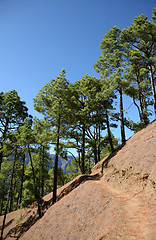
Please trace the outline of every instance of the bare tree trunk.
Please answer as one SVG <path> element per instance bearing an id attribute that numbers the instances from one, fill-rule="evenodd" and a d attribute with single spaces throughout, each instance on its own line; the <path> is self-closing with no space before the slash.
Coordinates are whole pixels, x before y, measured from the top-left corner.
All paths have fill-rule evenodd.
<path id="1" fill-rule="evenodd" d="M 111 148 L 111 152 L 115 151 L 114 150 L 114 148 L 111 134 L 109 120 L 107 109 L 105 109 L 106 119 L 107 131 L 109 142 Z"/>
<path id="2" fill-rule="evenodd" d="M 142 122 L 142 114 L 140 110 L 140 108 L 136 102 L 133 96 L 133 102 L 136 107 L 137 107 L 139 114 L 141 125 L 143 125 Z"/>
<path id="3" fill-rule="evenodd" d="M 97 156 L 97 149 L 96 142 L 93 147 L 94 155 L 94 161 L 96 165 L 98 161 Z"/>
<path id="4" fill-rule="evenodd" d="M 123 145 L 126 141 L 125 136 L 124 122 L 123 111 L 123 103 L 122 94 L 122 90 L 120 87 L 119 92 L 119 99 L 120 113 L 120 120 L 121 134 L 121 139 Z"/>
<path id="5" fill-rule="evenodd" d="M 82 128 L 82 151 L 81 166 L 81 170 L 82 174 L 85 174 L 85 123 Z"/>
<path id="6" fill-rule="evenodd" d="M 54 175 L 53 190 L 53 198 L 52 203 L 54 204 L 56 202 L 57 194 L 57 183 L 58 167 L 58 163 L 59 147 L 60 131 L 60 127 L 61 117 L 59 113 L 58 120 L 57 135 L 56 151 L 55 162 L 54 171 Z"/>
<path id="7" fill-rule="evenodd" d="M 137 75 L 137 83 L 138 89 L 139 99 L 141 112 L 139 109 L 140 122 L 141 122 L 143 126 L 146 126 L 149 122 L 147 116 L 144 112 L 144 109 L 146 109 L 143 105 L 143 96 L 142 91 L 140 87 L 140 82 L 138 74 Z"/>
<path id="8" fill-rule="evenodd" d="M 78 163 L 80 171 L 81 171 L 81 157 L 80 150 L 78 152 Z M 82 173 L 83 172 L 81 172 L 81 173 Z"/>
<path id="9" fill-rule="evenodd" d="M 3 207 L 4 195 L 3 195 L 1 199 L 0 214 L 0 217 L 2 215 Z"/>
<path id="10" fill-rule="evenodd" d="M 21 180 L 20 189 L 17 202 L 17 209 L 21 208 L 20 207 L 21 201 L 22 203 L 22 199 L 23 185 L 24 180 L 25 166 L 25 153 L 22 158 L 22 173 Z"/>
<path id="11" fill-rule="evenodd" d="M 40 219 L 42 216 L 40 202 L 41 201 L 39 193 L 36 185 L 36 181 L 34 168 L 33 164 L 30 150 L 29 145 L 28 143 L 28 151 L 31 165 L 33 177 L 34 187 L 34 195 L 38 205 L 38 212 Z"/>
<path id="12" fill-rule="evenodd" d="M 154 106 L 155 118 L 156 116 L 156 95 L 154 81 L 152 69 L 152 67 L 153 66 L 149 65 L 149 69 L 151 84 L 153 96 L 153 100 Z"/>
<path id="13" fill-rule="evenodd" d="M 15 168 L 15 164 L 17 156 L 17 151 L 16 149 L 16 153 L 15 153 L 13 165 L 12 174 L 10 188 L 10 192 L 9 196 L 10 194 L 10 199 L 9 212 L 13 211 L 12 210 L 13 198 L 13 183 Z"/>
<path id="14" fill-rule="evenodd" d="M 4 239 L 3 238 L 3 234 L 5 226 L 5 222 L 8 209 L 10 196 L 12 190 L 13 180 L 15 168 L 15 159 L 14 159 L 12 171 L 11 179 L 10 184 L 10 188 L 8 192 L 7 203 L 5 209 L 4 217 L 3 218 L 3 222 L 1 230 L 1 235 L 0 240 Z"/>
<path id="15" fill-rule="evenodd" d="M 8 192 L 7 202 L 4 215 L 3 220 L 1 231 L 1 235 L 0 240 L 3 240 L 3 234 L 5 226 L 5 222 L 8 208 L 9 202 L 9 194 Z M 10 191 L 9 190 L 9 192 L 10 192 Z"/>
<path id="16" fill-rule="evenodd" d="M 3 149 L 2 151 L 3 147 L 2 142 L 0 142 L 0 169 L 1 171 L 1 167 L 3 160 Z"/>
<path id="17" fill-rule="evenodd" d="M 100 151 L 101 153 L 100 148 L 100 144 L 101 138 L 100 133 L 101 135 L 101 131 L 100 122 L 98 125 L 98 154 L 97 152 L 98 158 L 98 163 L 100 160 Z"/>
<path id="18" fill-rule="evenodd" d="M 94 156 L 94 162 L 96 165 L 98 160 L 97 157 L 97 123 L 95 128 L 94 126 L 94 143 L 92 144 Z"/>
<path id="19" fill-rule="evenodd" d="M 6 118 L 6 123 L 5 124 L 4 131 L 3 131 L 1 139 L 5 139 L 4 140 L 6 139 L 6 135 L 8 130 L 9 120 L 10 119 Z M 1 167 L 3 160 L 3 143 L 4 142 L 0 141 L 0 169 L 1 171 Z"/>
<path id="20" fill-rule="evenodd" d="M 44 194 L 44 152 L 45 150 L 43 145 L 42 150 L 42 161 L 41 165 L 42 163 L 42 167 L 41 180 L 41 195 L 43 198 Z"/>
<path id="21" fill-rule="evenodd" d="M 144 126 L 147 125 L 145 123 L 143 109 L 144 111 L 143 106 L 143 104 L 141 94 L 141 92 L 140 87 L 138 82 L 138 85 L 139 97 L 140 107 L 141 111 L 140 112 L 140 119 Z"/>

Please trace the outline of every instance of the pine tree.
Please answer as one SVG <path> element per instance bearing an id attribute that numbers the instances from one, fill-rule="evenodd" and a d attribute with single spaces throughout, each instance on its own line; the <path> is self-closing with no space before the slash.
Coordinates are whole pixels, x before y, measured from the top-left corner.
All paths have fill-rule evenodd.
<path id="1" fill-rule="evenodd" d="M 70 122 L 71 111 L 69 107 L 69 92 L 68 88 L 69 82 L 66 80 L 65 75 L 65 70 L 63 69 L 60 73 L 58 77 L 55 78 L 57 79 L 53 79 L 41 89 L 39 93 L 34 100 L 35 105 L 34 105 L 36 110 L 44 115 L 49 120 L 51 124 L 51 128 L 53 133 L 53 137 L 52 142 L 55 143 L 55 152 L 56 150 L 55 159 L 54 177 L 53 196 L 53 203 L 57 202 L 56 201 L 57 185 L 58 161 L 58 157 L 60 153 L 60 139 L 64 136 L 64 132 L 66 129 L 68 122 Z"/>
<path id="2" fill-rule="evenodd" d="M 28 110 L 26 106 L 25 107 L 25 102 L 20 100 L 20 98 L 15 90 L 5 93 L 1 92 L 0 95 L 0 139 L 0 171 L 1 169 L 1 165 L 3 161 L 4 154 L 3 153 L 3 146 L 9 132 L 15 131 L 23 122 L 24 120 L 28 115 Z"/>
<path id="3" fill-rule="evenodd" d="M 36 202 L 37 200 L 38 209 L 38 213 L 40 218 L 42 217 L 41 206 L 41 202 L 42 202 L 39 191 L 37 184 L 37 180 L 34 166 L 32 154 L 34 151 L 33 147 L 35 143 L 35 138 L 32 129 L 32 119 L 29 119 L 29 118 L 25 120 L 24 125 L 19 127 L 18 129 L 19 137 L 18 141 L 23 148 L 24 152 L 28 154 L 29 158 L 29 160 L 31 168 L 33 184 L 33 191 L 35 198 Z"/>
<path id="4" fill-rule="evenodd" d="M 39 185 L 40 193 L 43 198 L 45 191 L 45 182 L 48 177 L 48 169 L 47 171 L 49 164 L 49 156 L 48 151 L 50 147 L 51 135 L 50 127 L 50 123 L 48 120 L 44 119 L 42 119 L 34 118 L 33 123 L 33 132 L 35 139 L 36 150 L 35 151 L 35 156 L 32 157 L 36 159 L 37 166 L 34 168 L 37 168 L 38 181 Z"/>
<path id="5" fill-rule="evenodd" d="M 156 13 L 155 9 L 153 9 L 153 13 L 152 20 L 154 21 L 150 22 L 147 18 L 147 17 L 142 14 L 139 16 L 134 18 L 134 22 L 130 26 L 123 30 L 121 36 L 122 42 L 126 43 L 130 49 L 135 49 L 139 51 L 141 56 L 143 56 L 146 60 L 147 64 L 146 66 L 149 72 L 149 78 L 151 82 L 151 86 L 153 97 L 154 108 L 155 114 L 156 116 L 156 97 L 154 77 L 156 73 L 155 57 L 156 53 L 156 23 L 155 19 Z"/>
<path id="6" fill-rule="evenodd" d="M 102 49 L 102 54 L 99 58 L 99 59 L 94 66 L 96 72 L 100 73 L 101 77 L 105 83 L 107 87 L 109 93 L 110 89 L 114 90 L 114 93 L 117 89 L 119 96 L 120 120 L 121 131 L 121 135 L 122 143 L 124 144 L 126 139 L 125 138 L 124 116 L 123 113 L 123 91 L 128 85 L 128 84 L 123 77 L 123 74 L 125 66 L 125 50 L 124 46 L 121 42 L 121 41 L 120 37 L 121 33 L 120 29 L 114 26 L 112 29 L 110 29 L 101 42 L 100 48 Z"/>
<path id="7" fill-rule="evenodd" d="M 138 110 L 140 118 L 140 123 L 142 127 L 143 127 L 149 123 L 149 119 L 148 118 L 149 114 L 147 109 L 148 105 L 151 105 L 150 96 L 151 98 L 150 82 L 148 76 L 148 70 L 146 67 L 146 62 L 144 58 L 140 53 L 139 51 L 135 49 L 131 49 L 128 53 L 129 61 L 129 65 L 126 70 L 128 72 L 124 75 L 126 79 L 128 79 L 130 83 L 129 87 L 126 90 L 126 94 L 128 94 L 132 99 Z"/>

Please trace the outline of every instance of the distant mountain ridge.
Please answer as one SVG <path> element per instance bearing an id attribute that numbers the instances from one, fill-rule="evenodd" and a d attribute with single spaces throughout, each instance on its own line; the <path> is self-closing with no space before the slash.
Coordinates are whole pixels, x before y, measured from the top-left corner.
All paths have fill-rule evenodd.
<path id="1" fill-rule="evenodd" d="M 71 164 L 71 162 L 73 159 L 73 157 L 71 156 L 66 157 L 69 159 L 67 160 L 66 160 L 63 158 L 59 156 L 58 159 L 58 166 L 62 168 L 63 172 L 66 174 L 67 173 L 66 169 L 69 164 Z M 49 169 L 54 165 L 55 161 L 55 154 L 50 154 L 50 157 L 53 161 L 53 163 L 49 165 Z"/>
<path id="2" fill-rule="evenodd" d="M 65 174 L 67 173 L 66 169 L 69 164 L 71 164 L 71 162 L 73 159 L 73 157 L 72 156 L 68 156 L 67 159 L 69 160 L 66 160 L 63 158 L 59 156 L 58 159 L 58 166 L 62 168 L 62 169 Z M 52 163 L 50 163 L 48 169 L 50 169 L 53 165 L 54 167 L 55 159 L 55 154 L 51 154 L 48 156 L 52 159 Z M 30 155 L 26 154 L 25 160 L 26 166 L 29 162 L 29 156 Z"/>

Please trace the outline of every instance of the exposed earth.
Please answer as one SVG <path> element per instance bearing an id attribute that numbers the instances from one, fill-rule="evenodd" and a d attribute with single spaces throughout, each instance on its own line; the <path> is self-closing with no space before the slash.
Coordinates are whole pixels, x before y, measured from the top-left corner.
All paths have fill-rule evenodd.
<path id="1" fill-rule="evenodd" d="M 35 204 L 27 209 L 23 209 L 7 214 L 6 225 L 4 232 L 4 239 L 41 240 L 116 240 L 156 240 L 156 121 L 155 121 L 134 135 L 127 141 L 125 145 L 116 150 L 116 152 L 99 162 L 92 170 L 92 175 L 81 175 L 58 190 L 58 200 L 56 204 L 51 205 L 52 193 L 44 197 L 44 216 L 39 220 Z M 0 226 L 2 225 L 3 215 L 0 218 Z"/>

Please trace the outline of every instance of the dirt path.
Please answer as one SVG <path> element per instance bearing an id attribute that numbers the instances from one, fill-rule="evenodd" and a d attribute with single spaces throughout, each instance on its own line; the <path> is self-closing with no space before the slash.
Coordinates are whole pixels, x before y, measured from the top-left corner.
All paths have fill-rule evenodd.
<path id="1" fill-rule="evenodd" d="M 156 210 L 154 213 L 151 207 L 152 203 L 151 201 L 143 196 L 136 196 L 134 192 L 129 191 L 125 192 L 118 189 L 114 189 L 111 185 L 103 181 L 95 181 L 96 184 L 99 185 L 110 193 L 118 202 L 123 212 L 123 219 L 121 224 L 123 225 L 123 231 L 126 233 L 127 239 L 132 240 L 130 239 L 144 240 L 142 239 L 149 240 L 156 240 Z M 121 239 L 120 233 L 117 239 Z"/>
<path id="2" fill-rule="evenodd" d="M 93 180 L 84 182 L 55 204 L 55 206 L 50 208 L 40 221 L 37 222 L 29 231 L 25 233 L 21 240 L 31 239 L 31 235 L 33 240 L 43 239 L 44 240 L 52 240 L 50 239 L 59 240 L 61 239 L 66 240 L 138 240 L 156 240 L 156 209 L 154 205 L 154 201 L 146 196 L 145 196 L 144 192 L 136 194 L 132 189 L 126 191 L 121 188 L 121 186 L 117 187 L 110 183 L 102 179 L 100 180 Z"/>
<path id="3" fill-rule="evenodd" d="M 115 181 L 116 185 L 112 182 L 108 182 L 102 178 L 99 180 L 89 180 L 84 182 L 68 194 L 59 200 L 54 206 L 50 207 L 43 217 L 24 234 L 20 239 L 25 240 L 31 239 L 36 240 L 40 239 L 43 240 L 52 240 L 50 239 L 59 240 L 61 239 L 66 240 L 138 240 L 156 240 L 156 213 L 155 200 L 147 196 L 144 191 L 135 191 L 130 187 L 127 191 Z M 7 239 L 14 239 L 12 234 L 12 238 L 8 237 Z M 32 214 L 31 210 L 29 214 Z"/>

